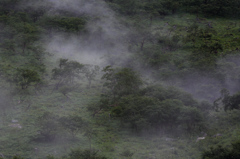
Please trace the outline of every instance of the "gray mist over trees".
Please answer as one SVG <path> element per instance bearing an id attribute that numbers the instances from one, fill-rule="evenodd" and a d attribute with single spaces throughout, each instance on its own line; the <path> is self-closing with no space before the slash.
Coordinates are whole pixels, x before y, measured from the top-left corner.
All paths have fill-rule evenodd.
<path id="1" fill-rule="evenodd" d="M 158 83 L 160 80 L 152 75 L 152 69 L 142 67 L 138 63 L 143 62 L 136 59 L 132 59 L 131 54 L 131 50 L 129 50 L 129 46 L 143 47 L 144 42 L 149 41 L 156 44 L 156 41 L 151 41 L 155 37 L 167 35 L 171 37 L 171 31 L 164 31 L 159 35 L 146 32 L 140 34 L 141 30 L 132 30 L 132 27 L 127 28 L 124 24 L 124 19 L 120 22 L 121 18 L 116 18 L 116 13 L 109 8 L 105 1 L 87 0 L 83 0 L 57 1 L 53 0 L 49 1 L 27 1 L 27 0 L 20 3 L 19 7 L 30 8 L 36 10 L 43 10 L 44 14 L 52 16 L 63 15 L 67 12 L 75 16 L 83 17 L 88 19 L 85 28 L 85 32 L 80 34 L 68 33 L 57 30 L 52 30 L 50 35 L 42 35 L 46 50 L 54 55 L 55 59 L 64 58 L 78 61 L 85 64 L 95 64 L 103 66 L 109 65 L 130 66 L 142 73 L 145 78 L 152 82 Z M 163 83 L 167 85 L 180 87 L 193 94 L 195 98 L 213 101 L 219 96 L 223 85 L 233 93 L 236 92 L 232 82 L 238 83 L 233 78 L 234 70 L 230 68 L 230 70 L 224 70 L 229 73 L 232 72 L 232 74 L 221 81 L 215 79 L 197 70 L 192 74 L 185 74 L 183 71 L 183 79 L 174 78 Z M 217 67 L 221 68 L 220 62 Z M 149 25 L 149 30 L 152 30 L 151 26 Z M 143 25 L 139 23 L 133 25 Z M 200 87 L 203 91 L 198 91 Z M 177 69 L 173 67 L 173 71 Z M 214 87 L 210 86 L 214 83 Z"/>
<path id="2" fill-rule="evenodd" d="M 64 1 L 31 1 L 23 2 L 22 5 L 27 8 L 32 8 L 36 10 L 47 8 L 45 14 L 53 16 L 57 15 L 61 15 L 67 12 L 75 16 L 80 16 L 84 17 L 88 19 L 88 23 L 86 24 L 85 31 L 87 33 L 78 34 L 66 33 L 59 31 L 52 31 L 51 36 L 45 35 L 45 44 L 47 51 L 51 52 L 57 57 L 67 58 L 76 60 L 77 58 L 79 62 L 91 64 L 100 64 L 107 61 L 106 60 L 108 57 L 110 61 L 110 58 L 120 54 L 123 56 L 128 53 L 126 41 L 127 41 L 128 30 L 119 22 L 115 16 L 115 13 L 106 5 L 104 1 L 87 0 L 83 0 L 77 1 L 78 0 Z M 113 59 L 111 63 L 116 63 L 120 60 Z"/>
<path id="3" fill-rule="evenodd" d="M 11 158 L 18 155 L 28 158 L 50 158 L 54 159 L 93 158 L 105 159 L 104 155 L 109 158 L 174 158 L 200 158 L 201 153 L 212 145 L 221 144 L 229 145 L 231 141 L 239 138 L 240 90 L 240 76 L 239 49 L 240 23 L 235 22 L 222 25 L 222 21 L 205 17 L 205 10 L 208 15 L 231 13 L 224 5 L 234 6 L 236 1 L 232 0 L 229 4 L 214 0 L 199 4 L 200 1 L 184 0 L 66 0 L 2 0 L 0 4 L 0 133 L 0 158 Z M 223 13 L 216 5 L 225 8 Z M 229 20 L 219 18 L 225 22 Z M 211 12 L 212 8 L 216 11 Z"/>
<path id="4" fill-rule="evenodd" d="M 178 86 L 190 93 L 196 98 L 200 100 L 206 100 L 212 102 L 218 98 L 221 94 L 221 89 L 225 89 L 229 90 L 230 94 L 234 94 L 239 91 L 240 85 L 238 78 L 239 78 L 239 69 L 240 65 L 239 60 L 239 55 L 228 55 L 217 60 L 217 71 L 216 76 L 218 77 L 218 81 L 211 73 L 206 73 L 204 74 L 198 70 L 195 70 L 192 74 L 184 76 L 182 83 L 178 85 L 179 81 L 179 79 L 173 79 L 173 81 L 169 84 L 168 82 L 167 85 L 169 85 Z"/>

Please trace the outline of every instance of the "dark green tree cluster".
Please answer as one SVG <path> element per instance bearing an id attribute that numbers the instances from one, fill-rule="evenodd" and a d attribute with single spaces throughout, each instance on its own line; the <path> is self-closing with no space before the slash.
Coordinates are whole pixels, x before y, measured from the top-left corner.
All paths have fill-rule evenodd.
<path id="1" fill-rule="evenodd" d="M 240 142 L 238 141 L 234 143 L 232 143 L 231 148 L 225 148 L 221 146 L 216 147 L 214 148 L 212 147 L 211 149 L 204 152 L 203 151 L 202 158 L 203 159 L 236 159 L 240 158 Z"/>
<path id="2" fill-rule="evenodd" d="M 144 7 L 144 11 L 145 9 L 146 13 L 151 13 L 149 14 L 155 16 L 157 15 L 164 16 L 172 14 L 175 14 L 177 10 L 179 10 L 181 7 L 181 1 L 173 0 L 168 0 L 158 1 L 155 0 L 151 1 L 145 2 Z"/>
<path id="3" fill-rule="evenodd" d="M 79 32 L 83 30 L 86 22 L 85 19 L 78 17 L 72 17 L 54 16 L 51 17 L 49 16 L 45 17 L 44 16 L 40 22 L 40 24 L 47 30 L 52 31 L 56 30 L 55 31 L 74 32 Z"/>
<path id="4" fill-rule="evenodd" d="M 14 81 L 17 85 L 21 87 L 21 89 L 27 89 L 31 84 L 35 84 L 35 85 L 39 83 L 41 79 L 39 74 L 36 71 L 28 69 L 19 69 L 18 68 L 17 73 L 15 77 L 15 81 Z"/>
<path id="5" fill-rule="evenodd" d="M 119 1 L 115 0 L 104 0 L 106 1 L 116 10 L 122 14 L 125 15 L 132 15 L 142 13 L 148 14 L 151 16 L 165 16 L 171 14 L 175 14 L 177 11 L 184 12 L 196 13 L 198 15 L 200 14 L 206 16 L 229 17 L 233 16 L 237 18 L 240 13 L 239 11 L 240 5 L 239 1 L 235 0 L 223 1 L 225 0 L 160 0 L 162 1 L 156 0 L 143 0 L 129 1 L 123 0 Z"/>
<path id="6" fill-rule="evenodd" d="M 17 7 L 17 3 L 18 5 L 19 0 L 2 0 L 0 3 L 0 14 L 7 14 L 12 11 L 14 11 Z"/>
<path id="7" fill-rule="evenodd" d="M 239 11 L 240 4 L 239 1 L 235 0 L 224 1 L 224 0 L 186 0 L 187 1 L 182 1 L 184 6 L 185 6 L 186 11 L 195 13 L 200 14 L 202 14 L 206 16 L 214 16 L 229 17 L 233 16 L 237 18 L 240 12 Z"/>
<path id="8" fill-rule="evenodd" d="M 236 32 L 237 27 L 233 25 L 231 27 L 227 28 L 228 32 L 224 30 L 216 30 L 214 24 L 211 24 L 211 22 L 207 22 L 204 26 L 202 26 L 196 23 L 193 24 L 187 28 L 187 33 L 183 41 L 188 48 L 190 48 L 192 53 L 189 55 L 190 67 L 192 67 L 198 69 L 207 71 L 212 70 L 216 70 L 217 62 L 218 59 L 227 55 L 238 52 L 238 47 L 239 47 L 237 43 L 239 43 L 238 40 L 239 32 Z"/>
<path id="9" fill-rule="evenodd" d="M 111 115 L 111 117 L 119 119 L 123 125 L 128 125 L 131 129 L 135 131 L 139 131 L 143 130 L 147 128 L 154 128 L 163 130 L 175 128 L 181 126 L 183 130 L 188 130 L 189 132 L 202 129 L 203 123 L 203 117 L 199 109 L 200 105 L 189 95 L 178 90 L 174 88 L 165 88 L 161 86 L 156 85 L 152 86 L 144 86 L 142 80 L 138 74 L 133 70 L 129 68 L 121 68 L 115 69 L 110 66 L 108 66 L 104 69 L 105 73 L 102 78 L 106 80 L 104 86 L 107 88 L 106 93 L 104 93 L 100 102 L 99 109 L 101 110 L 108 111 Z M 94 113 L 98 112 L 96 109 Z"/>
<path id="10" fill-rule="evenodd" d="M 44 61 L 46 53 L 42 47 L 40 42 L 40 28 L 34 22 L 30 15 L 17 7 L 18 1 L 10 0 L 5 0 L 0 2 L 7 8 L 0 9 L 0 16 L 1 29 L 0 34 L 1 34 L 0 41 L 0 53 L 1 65 L 0 67 L 2 80 L 11 84 L 10 90 L 18 90 L 18 95 L 22 96 L 22 92 L 26 92 L 29 88 L 29 87 L 33 88 L 37 85 L 42 81 L 42 76 L 45 71 L 45 66 Z"/>
<path id="11" fill-rule="evenodd" d="M 45 14 L 51 5 L 46 2 L 45 5 L 41 9 L 37 8 L 34 9 L 28 6 L 24 7 L 21 6 L 21 1 L 17 0 L 4 0 L 0 2 L 0 20 L 1 26 L 0 35 L 0 55 L 1 63 L 0 67 L 1 71 L 1 76 L 7 81 L 22 87 L 24 89 L 33 84 L 39 83 L 43 78 L 43 74 L 46 73 L 45 59 L 48 55 L 42 46 L 42 35 L 49 32 L 53 31 L 64 32 L 80 32 L 83 30 L 86 23 L 85 19 L 68 14 L 67 16 L 61 16 L 60 14 L 57 16 L 50 16 Z M 73 78 L 70 74 L 69 78 Z"/>
<path id="12" fill-rule="evenodd" d="M 123 96 L 134 94 L 138 92 L 139 91 L 142 84 L 142 81 L 138 74 L 136 72 L 129 68 L 115 69 L 110 66 L 108 66 L 103 69 L 103 71 L 106 73 L 101 78 L 107 81 L 103 85 L 112 91 L 109 92 L 109 96 L 113 97 L 113 99 L 122 97 Z"/>
<path id="13" fill-rule="evenodd" d="M 176 13 L 177 10 L 179 10 L 181 4 L 176 0 L 165 0 L 161 1 L 155 0 L 127 0 L 106 0 L 104 1 L 108 2 L 113 9 L 124 15 L 133 16 L 131 15 L 142 14 L 149 14 L 151 18 L 157 16 L 165 16 L 167 15 Z"/>
<path id="14" fill-rule="evenodd" d="M 56 81 L 55 88 L 55 89 L 59 90 L 62 94 L 68 98 L 67 94 L 77 87 L 77 80 L 81 80 L 85 78 L 88 82 L 88 86 L 86 87 L 90 88 L 92 84 L 92 81 L 94 81 L 99 72 L 99 66 L 95 65 L 85 64 L 85 65 L 80 63 L 76 61 L 70 61 L 67 59 L 60 59 L 59 62 L 59 66 L 53 69 L 52 70 L 52 79 Z"/>
<path id="15" fill-rule="evenodd" d="M 238 110 L 240 109 L 240 92 L 238 92 L 232 95 L 230 95 L 229 91 L 226 89 L 222 89 L 221 92 L 221 97 L 215 100 L 214 103 L 214 107 L 216 111 L 220 111 L 222 108 L 224 111 L 233 110 L 235 109 Z"/>
<path id="16" fill-rule="evenodd" d="M 94 65 L 84 64 L 66 59 L 59 59 L 59 65 L 51 71 L 52 81 L 48 75 L 46 63 L 48 55 L 42 47 L 43 34 L 50 38 L 56 33 L 62 33 L 69 37 L 74 34 L 83 34 L 85 38 L 87 21 L 101 19 L 101 15 L 95 17 L 79 16 L 64 10 L 54 10 L 51 5 L 52 2 L 44 2 L 44 7 L 34 8 L 29 6 L 21 7 L 20 0 L 0 0 L 0 95 L 1 135 L 9 131 L 9 137 L 0 137 L 4 141 L 0 148 L 9 147 L 27 155 L 33 152 L 30 147 L 36 144 L 51 144 L 58 139 L 73 143 L 68 137 L 75 140 L 81 138 L 80 133 L 87 138 L 90 149 L 85 150 L 77 149 L 62 158 L 69 159 L 102 159 L 106 158 L 92 148 L 97 130 L 112 133 L 123 128 L 129 128 L 135 132 L 147 131 L 152 132 L 185 132 L 195 133 L 203 130 L 206 124 L 204 117 L 212 118 L 210 125 L 214 125 L 216 121 L 223 125 L 227 123 L 235 126 L 239 118 L 240 93 L 231 94 L 226 90 L 221 91 L 221 97 L 214 102 L 214 109 L 220 112 L 221 108 L 233 116 L 218 118 L 215 112 L 208 113 L 212 106 L 206 102 L 199 103 L 191 95 L 173 87 L 169 87 L 158 84 L 149 84 L 133 68 L 141 69 L 145 68 L 149 75 L 156 77 L 158 83 L 164 82 L 184 87 L 188 86 L 191 90 L 195 90 L 203 94 L 214 86 L 218 88 L 228 84 L 226 80 L 235 81 L 230 86 L 239 85 L 240 75 L 234 71 L 239 69 L 239 62 L 234 55 L 235 60 L 225 60 L 221 58 L 233 53 L 238 54 L 240 39 L 239 23 L 229 23 L 226 28 L 217 26 L 201 16 L 236 17 L 240 14 L 240 3 L 236 0 L 225 1 L 219 0 L 105 0 L 113 10 L 119 13 L 115 17 L 125 16 L 125 20 L 123 25 L 130 26 L 131 37 L 127 37 L 122 41 L 129 44 L 129 51 L 133 54 L 119 55 L 120 59 L 125 58 L 129 67 L 115 68 L 108 66 L 103 69 L 102 81 L 91 87 L 93 82 L 97 77 L 101 67 Z M 233 144 L 232 149 L 227 149 L 220 147 L 205 152 L 202 158 L 239 158 L 239 144 Z M 115 41 L 107 40 L 105 32 L 106 28 L 98 28 L 91 36 L 97 44 L 92 49 L 100 48 L 105 51 L 115 47 Z M 87 123 L 80 114 L 85 112 L 84 117 L 89 117 L 84 108 L 78 106 L 93 99 L 99 101 L 94 105 L 88 106 L 96 120 Z M 181 24 L 176 24 L 169 16 L 185 12 L 197 14 L 188 19 Z M 59 101 L 58 94 L 50 90 L 53 84 L 53 90 L 57 90 L 69 99 L 69 93 L 74 90 L 72 99 L 61 103 L 61 108 L 54 108 Z M 17 117 L 23 126 L 16 131 L 7 124 L 12 116 Z M 205 75 L 218 80 L 218 82 L 210 82 L 204 79 L 205 86 L 198 88 L 193 85 L 201 80 L 197 78 Z M 127 150 L 120 153 L 121 157 L 130 158 L 134 155 L 132 151 Z M 23 138 L 13 142 L 7 139 L 15 140 L 15 134 L 25 133 Z M 45 82 L 45 93 L 38 93 L 38 88 Z M 113 139 L 106 134 L 107 142 L 114 143 Z M 8 110 L 14 106 L 13 114 L 8 114 Z M 82 112 L 74 114 L 75 109 L 81 109 Z M 0 152 L 0 158 L 10 158 L 14 155 L 4 157 Z M 27 3 L 38 0 L 23 0 Z M 46 14 L 47 10 L 51 10 L 52 15 Z M 87 89 L 80 87 L 83 82 Z M 10 154 L 4 148 L 4 154 Z M 187 78 L 193 76 L 195 81 Z M 239 91 L 237 86 L 233 92 Z M 87 97 L 83 102 L 79 99 Z M 112 54 L 113 59 L 119 59 Z M 180 14 L 180 18 L 187 14 Z M 121 30 L 121 24 L 117 29 Z M 22 101 L 28 101 L 27 105 Z M 22 143 L 23 147 L 17 147 Z M 220 60 L 221 66 L 217 65 Z M 48 156 L 49 159 L 56 157 Z M 34 106 L 30 108 L 30 103 Z M 220 120 L 226 118 L 224 122 Z M 172 150 L 177 154 L 177 150 Z M 13 157 L 17 159 L 22 157 Z"/>
<path id="17" fill-rule="evenodd" d="M 59 63 L 59 67 L 52 70 L 52 77 L 53 79 L 58 81 L 57 86 L 63 84 L 73 84 L 76 78 L 80 78 L 80 74 L 84 66 L 83 65 L 76 61 L 68 61 L 68 59 L 60 59 Z"/>
<path id="18" fill-rule="evenodd" d="M 1 31 L 2 36 L 1 37 L 1 46 L 3 46 L 3 50 L 6 54 L 17 55 L 15 54 L 27 55 L 32 54 L 36 56 L 39 56 L 38 51 L 39 47 L 37 47 L 36 43 L 39 39 L 39 35 L 40 31 L 36 24 L 34 24 L 27 13 L 22 12 L 18 12 L 16 13 L 4 14 L 0 16 L 0 22 L 3 23 L 3 28 Z"/>
<path id="19" fill-rule="evenodd" d="M 25 128 L 31 132 L 29 136 L 31 142 L 32 141 L 36 142 L 49 143 L 55 141 L 56 138 L 63 135 L 68 136 L 71 138 L 75 138 L 78 133 L 85 133 L 85 129 L 89 127 L 86 121 L 82 119 L 81 115 L 75 114 L 68 115 L 62 116 L 60 116 L 49 111 L 41 110 L 36 110 L 31 113 L 29 113 L 28 119 L 31 119 L 32 121 L 31 123 L 27 123 L 33 127 L 31 128 Z M 37 112 L 39 113 L 37 114 L 33 114 Z"/>
<path id="20" fill-rule="evenodd" d="M 202 69 L 206 70 L 211 68 L 214 69 L 216 65 L 216 61 L 219 56 L 220 56 L 222 51 L 223 51 L 223 47 L 221 42 L 214 34 L 216 35 L 216 32 L 212 29 L 208 27 L 204 29 L 199 28 L 197 25 L 193 24 L 190 28 L 189 26 L 187 37 L 186 36 L 186 41 L 192 43 L 193 45 L 193 50 L 191 55 L 190 56 L 190 60 L 192 64 L 193 67 Z"/>

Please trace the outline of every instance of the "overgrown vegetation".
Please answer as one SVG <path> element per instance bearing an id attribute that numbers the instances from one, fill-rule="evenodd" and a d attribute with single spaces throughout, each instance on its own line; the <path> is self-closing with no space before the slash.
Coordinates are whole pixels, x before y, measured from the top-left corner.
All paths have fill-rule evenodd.
<path id="1" fill-rule="evenodd" d="M 21 158 L 72 159 L 80 158 L 87 159 L 128 158 L 148 159 L 153 158 L 207 158 L 239 158 L 239 143 L 232 142 L 239 139 L 240 93 L 239 51 L 240 37 L 240 3 L 235 0 L 226 1 L 215 0 L 105 0 L 100 2 L 84 1 L 68 1 L 69 8 L 64 7 L 58 2 L 27 0 L 1 0 L 0 5 L 0 142 L 0 158 L 23 159 Z M 94 62 L 95 57 L 101 57 L 99 62 Z M 94 5 L 103 7 L 94 10 Z M 222 147 L 210 148 L 220 144 Z"/>

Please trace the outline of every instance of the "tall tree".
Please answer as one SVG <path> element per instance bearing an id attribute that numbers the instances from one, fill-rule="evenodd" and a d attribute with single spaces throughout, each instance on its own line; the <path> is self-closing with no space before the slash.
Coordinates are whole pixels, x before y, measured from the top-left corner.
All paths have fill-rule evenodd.
<path id="1" fill-rule="evenodd" d="M 126 68 L 114 69 L 110 66 L 108 66 L 103 69 L 103 70 L 105 73 L 102 77 L 105 81 L 104 86 L 105 86 L 110 89 L 110 94 L 114 94 L 113 95 L 114 98 L 137 93 L 140 89 L 140 88 L 143 83 L 139 75 L 133 70 L 129 68 Z"/>
<path id="2" fill-rule="evenodd" d="M 57 90 L 60 85 L 65 85 L 74 84 L 75 79 L 78 78 L 78 80 L 81 76 L 79 75 L 83 72 L 82 68 L 83 70 L 84 65 L 79 63 L 80 62 L 74 61 L 70 61 L 67 59 L 60 59 L 59 62 L 59 67 L 53 69 L 52 72 L 52 77 L 53 79 L 58 81 L 56 85 Z"/>
<path id="3" fill-rule="evenodd" d="M 90 89 L 93 80 L 94 80 L 98 73 L 99 73 L 100 67 L 96 65 L 91 65 L 87 64 L 89 65 L 84 65 L 83 69 L 83 73 L 84 73 L 86 78 L 87 78 L 88 82 L 88 86 Z"/>
<path id="4" fill-rule="evenodd" d="M 32 84 L 36 84 L 41 81 L 40 75 L 39 75 L 37 71 L 28 69 L 17 69 L 17 75 L 16 73 L 15 79 L 16 85 L 21 87 L 21 89 L 26 89 Z"/>

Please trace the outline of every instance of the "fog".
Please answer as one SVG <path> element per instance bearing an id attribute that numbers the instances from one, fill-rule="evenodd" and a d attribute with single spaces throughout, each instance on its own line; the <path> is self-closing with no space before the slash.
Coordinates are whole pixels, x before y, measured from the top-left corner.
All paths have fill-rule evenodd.
<path id="1" fill-rule="evenodd" d="M 88 17 L 88 22 L 85 29 L 87 33 L 78 34 L 53 31 L 50 36 L 48 35 L 42 35 L 46 50 L 52 54 L 56 60 L 60 58 L 65 58 L 78 61 L 84 64 L 95 64 L 103 67 L 107 65 L 124 66 L 129 66 L 133 67 L 142 74 L 144 78 L 149 80 L 149 82 L 158 83 L 160 80 L 152 75 L 153 70 L 146 68 L 142 69 L 141 62 L 137 61 L 137 59 L 132 59 L 130 50 L 129 49 L 129 39 L 135 38 L 136 41 L 138 37 L 133 37 L 132 32 L 137 31 L 129 28 L 124 25 L 124 19 L 116 14 L 103 0 L 43 0 L 39 1 L 35 0 L 25 0 L 18 6 L 22 8 L 29 8 L 38 10 L 45 8 L 45 14 L 50 15 L 60 15 L 66 12 L 70 13 L 75 16 Z M 234 80 L 234 76 L 238 70 L 234 68 L 240 65 L 230 61 L 229 67 L 222 66 L 220 61 L 229 60 L 230 56 L 225 58 L 219 59 L 218 64 L 218 69 L 223 71 L 227 75 L 224 77 L 219 77 L 223 80 L 216 80 L 211 74 L 200 72 L 196 70 L 193 74 L 185 74 L 183 78 L 179 79 L 176 78 L 164 83 L 160 82 L 162 84 L 170 85 L 180 87 L 191 94 L 196 98 L 203 100 L 208 100 L 212 102 L 219 97 L 221 89 L 225 88 L 230 90 L 230 92 L 234 93 L 238 90 L 236 86 L 239 82 Z"/>
<path id="2" fill-rule="evenodd" d="M 84 130 L 72 136 L 68 135 L 74 132 L 65 132 L 62 123 L 58 118 L 70 115 L 75 115 L 82 116 L 84 120 L 97 127 L 100 135 L 96 137 L 100 145 L 93 143 L 93 147 L 101 145 L 101 151 L 105 151 L 105 145 L 107 153 L 111 153 L 120 154 L 119 149 L 127 148 L 122 144 L 130 144 L 126 147 L 138 151 L 135 138 L 137 135 L 129 130 L 129 138 L 125 138 L 125 133 L 116 133 L 114 129 L 121 131 L 116 125 L 120 122 L 113 123 L 110 110 L 105 111 L 102 108 L 98 111 L 97 103 L 100 96 L 105 91 L 102 86 L 103 81 L 93 82 L 93 87 L 86 87 L 87 80 L 83 77 L 80 82 L 75 85 L 69 87 L 60 84 L 62 79 L 54 81 L 50 79 L 52 67 L 58 67 L 59 58 L 65 58 L 71 60 L 75 60 L 83 64 L 88 64 L 97 65 L 101 68 L 110 65 L 117 67 L 130 67 L 140 74 L 143 79 L 145 86 L 150 85 L 160 84 L 167 87 L 172 86 L 180 88 L 189 93 L 200 102 L 205 100 L 212 104 L 217 99 L 221 96 L 220 91 L 225 88 L 229 90 L 231 95 L 238 92 L 239 88 L 240 61 L 240 57 L 236 55 L 231 55 L 219 58 L 216 65 L 217 69 L 213 72 L 201 71 L 191 68 L 184 70 L 179 69 L 173 62 L 167 62 L 156 68 L 152 67 L 141 57 L 145 49 L 140 49 L 145 35 L 142 35 L 140 24 L 138 30 L 134 30 L 133 23 L 137 23 L 137 20 L 133 22 L 118 15 L 102 0 L 24 0 L 19 3 L 19 8 L 24 9 L 43 10 L 46 16 L 65 15 L 66 12 L 70 16 L 83 17 L 87 19 L 87 23 L 84 30 L 80 33 L 66 32 L 58 30 L 42 31 L 40 42 L 48 54 L 48 62 L 52 62 L 47 68 L 46 77 L 48 81 L 34 85 L 28 90 L 21 89 L 19 83 L 15 84 L 13 81 L 10 87 L 19 87 L 20 90 L 10 90 L 6 85 L 6 90 L 0 89 L 0 103 L 1 116 L 0 121 L 9 128 L 17 125 L 14 121 L 21 123 L 20 129 L 13 129 L 12 134 L 19 134 L 23 136 L 25 132 L 32 133 L 31 139 L 36 147 L 27 149 L 36 156 L 48 153 L 58 156 L 69 153 L 70 149 L 79 146 L 83 146 L 80 148 L 88 148 L 90 142 L 83 134 Z M 154 149 L 153 151 L 176 153 L 171 142 L 185 141 L 179 134 L 183 133 L 183 126 L 176 126 L 176 130 L 171 128 L 164 130 L 164 125 L 160 128 L 156 128 L 156 136 L 150 136 L 152 130 L 143 130 L 143 134 L 137 134 L 143 138 L 137 140 L 143 140 L 140 144 L 144 150 Z M 149 34 L 155 34 L 153 40 L 146 40 L 143 48 L 150 49 L 145 52 L 151 54 L 152 48 L 147 48 L 148 42 L 150 47 L 158 43 L 159 31 L 165 31 L 162 35 L 166 34 L 167 27 L 165 25 L 164 29 L 154 30 L 143 28 L 147 30 L 146 36 L 152 36 Z M 38 139 L 38 135 L 45 130 L 45 127 L 41 128 L 41 124 L 50 126 L 50 131 L 56 132 L 57 136 L 50 141 Z M 191 139 L 186 139 L 187 144 L 194 145 L 196 135 L 198 130 L 191 134 Z M 168 53 L 169 48 L 160 50 L 160 46 L 152 50 L 158 53 Z M 94 103 L 94 116 L 90 111 L 86 113 L 90 102 Z M 146 145 L 141 143 L 149 144 L 156 138 L 158 142 L 154 141 L 155 146 L 146 148 Z M 51 144 L 55 147 L 48 150 L 44 142 Z M 171 77 L 168 79 L 164 77 L 164 73 L 169 73 Z M 172 137 L 170 131 L 174 131 L 175 136 L 172 139 L 167 137 Z M 97 114 L 102 111 L 103 115 L 98 119 Z M 57 128 L 51 126 L 52 122 L 57 125 Z M 57 146 L 61 147 L 63 144 L 63 148 L 56 150 Z M 118 106 L 118 102 L 110 107 Z M 159 103 L 166 99 L 159 99 Z M 210 110 L 215 113 L 210 107 L 206 109 Z M 100 75 L 95 77 L 100 79 Z M 178 134 L 178 129 L 182 132 Z M 118 134 L 120 139 L 116 139 Z M 10 75 L 15 76 L 14 72 Z M 134 135 L 134 139 L 130 138 Z M 11 111 L 16 114 L 11 114 Z"/>
<path id="3" fill-rule="evenodd" d="M 22 3 L 21 7 L 37 9 L 44 8 L 49 8 L 45 14 L 52 15 L 58 15 L 65 11 L 72 14 L 76 16 L 83 16 L 89 18 L 86 28 L 87 34 L 73 34 L 61 32 L 53 32 L 51 38 L 47 35 L 43 35 L 45 43 L 45 47 L 47 51 L 54 54 L 56 58 L 64 58 L 73 59 L 85 64 L 90 64 L 107 65 L 110 59 L 109 56 L 115 60 L 111 60 L 111 64 L 119 64 L 120 60 L 116 60 L 114 56 L 118 55 L 123 56 L 128 53 L 126 41 L 128 33 L 128 29 L 119 22 L 116 17 L 114 12 L 108 7 L 104 1 L 90 0 L 67 0 L 69 1 L 61 0 L 57 1 L 53 0 L 50 1 L 46 0 L 41 1 L 29 1 Z M 109 59 L 105 58 L 108 57 Z"/>

